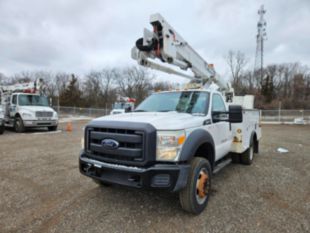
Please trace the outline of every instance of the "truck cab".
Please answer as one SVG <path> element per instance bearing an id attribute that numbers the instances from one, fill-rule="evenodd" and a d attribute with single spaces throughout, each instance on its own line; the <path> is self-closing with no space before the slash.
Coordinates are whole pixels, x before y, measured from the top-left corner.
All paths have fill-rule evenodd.
<path id="1" fill-rule="evenodd" d="M 127 97 L 124 97 L 119 95 L 118 97 L 118 101 L 113 104 L 113 108 L 110 114 L 112 115 L 117 114 L 121 114 L 131 112 L 134 110 L 136 99 Z"/>
<path id="2" fill-rule="evenodd" d="M 57 112 L 50 107 L 48 98 L 45 96 L 33 93 L 20 93 L 18 92 L 7 95 L 4 95 L 3 98 L 4 98 L 2 106 L 4 106 L 4 118 L 6 126 L 10 127 L 14 127 L 16 132 L 23 132 L 26 128 L 47 127 L 49 131 L 53 131 L 57 129 L 58 121 L 58 117 Z"/>
<path id="3" fill-rule="evenodd" d="M 121 114 L 131 112 L 133 111 L 134 107 L 132 103 L 122 102 L 117 102 L 113 104 L 113 108 L 110 114 L 112 115 L 117 114 Z"/>

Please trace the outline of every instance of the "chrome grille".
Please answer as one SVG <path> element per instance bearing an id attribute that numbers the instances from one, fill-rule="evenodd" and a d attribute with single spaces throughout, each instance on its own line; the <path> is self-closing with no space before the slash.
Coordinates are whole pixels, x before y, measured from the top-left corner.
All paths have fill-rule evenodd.
<path id="1" fill-rule="evenodd" d="M 52 117 L 53 116 L 53 112 L 47 111 L 37 111 L 36 113 L 36 117 Z"/>

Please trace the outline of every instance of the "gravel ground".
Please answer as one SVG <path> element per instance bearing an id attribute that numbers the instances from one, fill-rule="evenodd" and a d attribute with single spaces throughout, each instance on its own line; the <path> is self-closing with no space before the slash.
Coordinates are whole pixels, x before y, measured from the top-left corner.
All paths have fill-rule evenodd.
<path id="1" fill-rule="evenodd" d="M 88 178 L 81 175 L 78 170 L 78 156 L 84 121 L 73 124 L 73 132 L 43 133 L 31 132 L 24 134 L 16 134 L 12 131 L 0 136 L 0 232 L 185 232 L 310 232 L 310 126 L 275 126 L 267 125 L 263 127 L 263 137 L 260 147 L 260 154 L 255 157 L 254 163 L 250 166 L 245 166 L 233 164 L 229 165 L 213 177 L 212 195 L 207 208 L 200 216 L 194 216 L 183 212 L 179 204 L 177 195 L 163 192 L 128 189 L 123 187 L 103 188 L 98 186 Z M 290 153 L 282 154 L 276 152 L 277 147 L 286 147 Z"/>

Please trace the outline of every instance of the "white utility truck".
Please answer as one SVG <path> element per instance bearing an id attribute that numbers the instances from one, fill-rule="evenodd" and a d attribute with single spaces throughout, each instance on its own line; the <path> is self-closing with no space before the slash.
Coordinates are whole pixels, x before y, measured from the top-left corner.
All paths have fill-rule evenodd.
<path id="1" fill-rule="evenodd" d="M 58 122 L 58 117 L 57 112 L 50 107 L 48 98 L 44 94 L 44 86 L 43 81 L 38 79 L 34 82 L 25 83 L 21 83 L 12 85 L 0 86 L 1 102 L 3 113 L 4 125 L 7 127 L 14 127 L 16 132 L 24 132 L 28 128 L 47 127 L 49 131 L 53 131 L 57 130 Z"/>
<path id="2" fill-rule="evenodd" d="M 2 109 L 2 107 L 0 104 L 0 134 L 3 134 L 5 128 L 4 121 L 4 113 Z"/>
<path id="3" fill-rule="evenodd" d="M 116 101 L 113 105 L 113 108 L 110 114 L 112 115 L 117 114 L 121 114 L 131 112 L 134 110 L 134 106 L 135 106 L 136 99 L 127 97 L 119 96 L 118 97 L 117 102 Z"/>
<path id="4" fill-rule="evenodd" d="M 139 188 L 163 189 L 174 192 L 178 192 L 181 205 L 184 210 L 196 214 L 202 213 L 207 204 L 210 194 L 212 175 L 232 161 L 248 165 L 253 162 L 253 154 L 258 152 L 261 133 L 259 111 L 253 109 L 253 98 L 249 96 L 236 98 L 231 87 L 223 82 L 216 74 L 213 66 L 204 61 L 188 44 L 167 22 L 160 14 L 151 15 L 150 23 L 153 27 L 153 32 L 145 29 L 143 38 L 139 39 L 132 51 L 132 56 L 140 65 L 189 78 L 191 82 L 186 89 L 154 93 L 143 101 L 132 113 L 107 116 L 95 119 L 88 123 L 85 128 L 85 134 L 79 161 L 80 172 L 93 179 L 97 183 L 105 186 L 116 184 Z M 193 73 L 193 77 L 179 70 L 172 69 L 176 66 L 184 70 L 190 69 Z M 234 105 L 234 98 L 243 103 L 250 109 L 246 109 L 239 105 Z"/>

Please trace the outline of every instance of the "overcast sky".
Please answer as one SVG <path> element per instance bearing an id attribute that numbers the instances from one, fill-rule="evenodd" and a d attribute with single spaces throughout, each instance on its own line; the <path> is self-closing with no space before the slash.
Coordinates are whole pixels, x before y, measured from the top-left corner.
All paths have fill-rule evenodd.
<path id="1" fill-rule="evenodd" d="M 255 42 L 256 28 L 258 17 L 257 11 L 261 4 L 264 4 L 267 11 L 266 15 L 268 39 L 265 44 L 265 64 L 287 62 L 299 62 L 310 66 L 310 0 L 267 0 L 263 1 L 253 0 L 165 0 L 89 0 L 55 0 L 51 1 L 33 0 L 0 0 L 0 72 L 9 75 L 23 71 L 46 70 L 55 72 L 60 71 L 83 74 L 92 69 L 99 69 L 105 67 L 125 66 L 135 64 L 130 55 L 130 51 L 136 40 L 141 37 L 144 27 L 151 28 L 149 22 L 149 14 L 160 12 L 166 19 L 209 63 L 214 63 L 217 71 L 223 75 L 227 75 L 227 66 L 223 58 L 230 49 L 243 51 L 249 59 L 249 66 L 253 67 L 256 46 Z"/>

